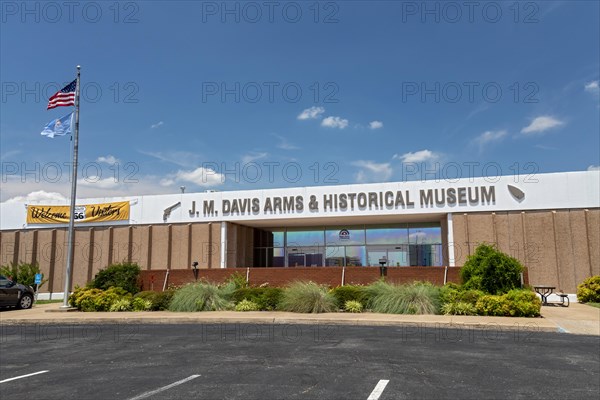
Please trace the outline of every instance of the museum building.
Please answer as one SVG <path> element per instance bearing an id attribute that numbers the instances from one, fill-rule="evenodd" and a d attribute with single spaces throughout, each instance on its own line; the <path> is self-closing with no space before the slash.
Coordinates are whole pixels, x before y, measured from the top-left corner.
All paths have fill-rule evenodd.
<path id="1" fill-rule="evenodd" d="M 443 271 L 444 283 L 450 270 L 451 277 L 480 243 L 494 244 L 501 250 L 520 260 L 526 268 L 529 283 L 553 285 L 568 293 L 575 293 L 577 284 L 589 276 L 600 274 L 600 171 L 538 174 L 534 176 L 509 176 L 255 190 L 189 193 L 108 198 L 80 199 L 77 203 L 72 285 L 84 285 L 101 269 L 112 263 L 126 261 L 137 262 L 144 272 L 147 286 L 156 289 L 166 286 L 169 274 L 180 277 L 176 284 L 195 277 L 185 272 L 195 267 L 202 271 L 232 269 L 273 282 L 280 276 L 315 279 L 318 270 L 333 276 L 340 270 L 342 279 L 373 267 L 385 266 L 394 271 L 410 271 L 414 279 L 431 276 L 432 271 Z M 1 263 L 37 262 L 48 281 L 42 291 L 62 296 L 66 256 L 69 207 L 64 204 L 28 204 L 10 201 L 0 204 L 0 225 Z"/>

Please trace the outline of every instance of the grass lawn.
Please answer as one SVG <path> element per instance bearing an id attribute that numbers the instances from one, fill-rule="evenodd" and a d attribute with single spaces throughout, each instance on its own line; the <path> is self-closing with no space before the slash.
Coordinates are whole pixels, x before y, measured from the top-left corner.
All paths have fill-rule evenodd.
<path id="1" fill-rule="evenodd" d="M 593 307 L 600 308 L 600 303 L 593 303 L 589 302 L 591 303 L 583 303 Z"/>
<path id="2" fill-rule="evenodd" d="M 46 304 L 57 303 L 61 303 L 64 301 L 62 300 L 39 300 L 34 303 L 36 304 L 41 304 L 39 305 Z"/>

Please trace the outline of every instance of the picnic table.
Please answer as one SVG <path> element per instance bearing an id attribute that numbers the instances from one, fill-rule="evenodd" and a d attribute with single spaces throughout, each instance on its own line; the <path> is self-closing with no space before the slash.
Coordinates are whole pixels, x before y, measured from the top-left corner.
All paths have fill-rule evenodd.
<path id="1" fill-rule="evenodd" d="M 545 285 L 534 285 L 533 287 L 536 292 L 541 296 L 542 300 L 542 305 L 549 305 L 548 301 L 548 297 L 553 293 L 556 288 L 555 286 Z M 568 307 L 570 303 L 569 299 L 567 294 L 558 292 L 555 294 L 561 298 L 561 303 L 552 303 L 555 304 L 559 304 Z M 566 305 L 565 303 L 566 300 Z"/>
<path id="2" fill-rule="evenodd" d="M 544 305 L 548 305 L 548 303 L 547 299 L 549 295 L 551 295 L 556 287 L 555 286 L 545 285 L 534 285 L 533 287 L 537 294 L 538 293 L 541 297 L 543 306 Z"/>

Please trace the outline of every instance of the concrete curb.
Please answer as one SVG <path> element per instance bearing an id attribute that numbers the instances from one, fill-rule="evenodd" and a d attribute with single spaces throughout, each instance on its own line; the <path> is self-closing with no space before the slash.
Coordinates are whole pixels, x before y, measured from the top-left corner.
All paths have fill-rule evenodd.
<path id="1" fill-rule="evenodd" d="M 303 314 L 276 311 L 272 312 L 237 312 L 233 311 L 213 312 L 183 313 L 165 311 L 149 312 L 57 312 L 60 304 L 51 304 L 37 305 L 31 310 L 17 310 L 0 313 L 0 325 L 67 324 L 79 325 L 86 324 L 222 324 L 335 325 L 364 326 L 435 327 L 442 329 L 486 329 L 521 330 L 531 332 L 557 332 L 600 336 L 600 309 L 595 309 L 580 304 L 570 308 L 542 308 L 542 318 L 461 316 L 431 315 L 401 315 L 366 313 L 357 314 L 343 313 Z"/>

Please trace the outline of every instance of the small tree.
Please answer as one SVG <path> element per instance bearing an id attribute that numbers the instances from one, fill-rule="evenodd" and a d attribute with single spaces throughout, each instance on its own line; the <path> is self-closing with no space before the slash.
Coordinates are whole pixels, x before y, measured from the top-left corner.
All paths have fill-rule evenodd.
<path id="1" fill-rule="evenodd" d="M 9 277 L 14 281 L 21 284 L 30 286 L 34 286 L 35 282 L 35 275 L 41 273 L 38 263 L 21 263 L 16 264 L 12 263 L 0 267 L 0 275 L 4 276 Z M 38 284 L 38 289 L 45 283 L 48 281 L 45 278 L 39 286 Z"/>
<path id="2" fill-rule="evenodd" d="M 474 254 L 468 257 L 460 273 L 463 284 L 466 289 L 472 289 L 481 290 L 487 293 L 494 294 L 501 294 L 506 293 L 513 289 L 520 287 L 520 275 L 524 269 L 518 260 L 501 252 L 491 245 L 481 244 L 476 249 Z"/>
<path id="3" fill-rule="evenodd" d="M 119 287 L 130 293 L 134 294 L 140 291 L 140 286 L 138 281 L 140 273 L 140 267 L 135 263 L 121 263 L 119 264 L 112 264 L 105 269 L 98 272 L 93 280 L 89 284 L 90 287 L 105 290 L 109 289 L 111 287 Z"/>

